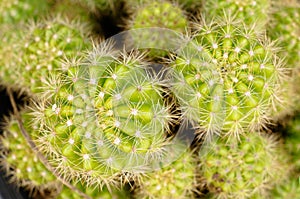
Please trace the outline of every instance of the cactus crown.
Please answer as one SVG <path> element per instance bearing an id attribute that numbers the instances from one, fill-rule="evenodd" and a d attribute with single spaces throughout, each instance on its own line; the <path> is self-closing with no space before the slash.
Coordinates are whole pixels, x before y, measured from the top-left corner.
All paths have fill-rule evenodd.
<path id="1" fill-rule="evenodd" d="M 164 84 L 151 75 L 141 60 L 141 56 L 130 54 L 113 55 L 110 46 L 104 46 L 89 53 L 87 60 L 69 68 L 60 77 L 51 79 L 56 83 L 48 83 L 49 87 L 46 93 L 50 94 L 45 102 L 32 113 L 37 117 L 36 123 L 40 123 L 39 132 L 36 136 L 38 144 L 44 151 L 52 157 L 53 163 L 66 178 L 85 179 L 89 185 L 97 185 L 105 183 L 113 183 L 115 178 L 119 176 L 124 172 L 131 173 L 138 173 L 147 169 L 149 162 L 155 158 L 160 157 L 163 153 L 162 147 L 167 143 L 166 136 L 169 130 L 169 123 L 175 119 L 169 112 L 171 106 L 163 104 L 162 95 L 162 88 Z"/>
<path id="2" fill-rule="evenodd" d="M 284 76 L 282 62 L 277 56 L 273 44 L 262 39 L 254 33 L 253 29 L 246 28 L 245 25 L 236 24 L 234 20 L 230 19 L 222 23 L 211 22 L 198 25 L 198 31 L 187 46 L 182 49 L 175 58 L 176 60 L 172 63 L 173 69 L 172 74 L 173 82 L 173 90 L 176 96 L 179 100 L 187 117 L 197 123 L 200 130 L 206 132 L 209 138 L 213 133 L 220 133 L 224 132 L 228 135 L 232 135 L 236 136 L 248 130 L 252 131 L 266 124 L 271 116 L 267 114 L 275 105 L 280 103 L 276 100 L 280 94 L 280 85 Z"/>

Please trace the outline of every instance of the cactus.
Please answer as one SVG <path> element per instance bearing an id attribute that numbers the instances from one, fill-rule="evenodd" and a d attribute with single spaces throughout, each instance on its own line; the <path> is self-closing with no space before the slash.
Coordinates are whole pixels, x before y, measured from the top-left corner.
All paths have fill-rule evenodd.
<path id="1" fill-rule="evenodd" d="M 208 188 L 211 193 L 213 193 L 212 198 L 255 198 L 259 196 L 263 199 L 267 191 L 277 182 L 284 178 L 287 167 L 285 152 L 277 144 L 274 138 L 265 136 L 258 133 L 251 133 L 241 137 L 241 141 L 240 142 L 235 139 L 214 139 L 211 143 L 204 145 L 199 153 L 200 167 L 201 174 L 205 179 Z"/>
<path id="2" fill-rule="evenodd" d="M 82 192 L 94 199 L 120 199 L 129 198 L 127 190 L 121 189 L 123 190 L 119 190 L 115 188 L 114 188 L 110 190 L 106 187 L 105 187 L 101 190 L 93 189 L 79 183 L 77 186 Z M 68 188 L 64 186 L 60 193 L 57 195 L 57 199 L 80 199 L 83 197 L 73 192 Z"/>
<path id="3" fill-rule="evenodd" d="M 132 19 L 128 22 L 127 29 L 134 29 L 130 32 L 133 37 L 139 48 L 142 42 L 142 47 L 146 46 L 151 49 L 149 49 L 149 57 L 162 57 L 168 54 L 165 50 L 169 47 L 170 35 L 168 32 L 156 31 L 149 29 L 152 28 L 160 28 L 172 30 L 178 33 L 184 33 L 187 31 L 188 21 L 185 13 L 180 6 L 167 1 L 162 1 L 153 0 L 139 3 L 138 1 L 134 0 L 132 1 L 136 2 L 131 4 L 136 5 L 132 11 Z M 141 31 L 133 31 L 139 28 L 150 28 L 148 29 L 144 29 Z"/>
<path id="4" fill-rule="evenodd" d="M 60 0 L 55 2 L 51 9 L 51 14 L 59 14 L 67 17 L 68 19 L 72 20 L 76 19 L 75 20 L 79 18 L 81 22 L 86 22 L 90 23 L 92 17 L 90 12 L 89 9 L 88 9 L 80 4 L 76 1 L 70 0 Z"/>
<path id="5" fill-rule="evenodd" d="M 285 69 L 277 55 L 272 43 L 262 39 L 243 24 L 237 24 L 231 19 L 227 19 L 224 23 L 218 22 L 205 23 L 198 26 L 198 32 L 187 46 L 182 48 L 175 57 L 175 61 L 170 61 L 173 69 L 170 73 L 172 82 L 172 90 L 179 101 L 183 112 L 199 129 L 208 139 L 214 134 L 218 134 L 237 137 L 241 134 L 248 131 L 252 132 L 267 124 L 272 117 L 271 111 L 281 105 L 280 98 L 282 90 L 282 83 L 285 78 Z"/>
<path id="6" fill-rule="evenodd" d="M 211 0 L 203 0 L 204 15 L 209 19 L 213 19 L 216 17 L 223 17 L 225 12 L 227 15 L 234 16 L 245 23 L 246 26 L 251 26 L 255 25 L 255 29 L 264 30 L 269 18 L 268 16 L 270 11 L 271 5 L 271 0 L 259 0 L 261 1 L 253 0 L 217 0 L 219 1 Z"/>
<path id="7" fill-rule="evenodd" d="M 275 40 L 279 40 L 280 46 L 283 48 L 281 54 L 286 57 L 287 62 L 289 67 L 292 68 L 300 67 L 300 20 L 296 20 L 300 18 L 300 2 L 286 0 L 284 1 L 277 2 L 274 6 L 272 14 L 270 17 L 272 21 L 268 27 L 268 33 L 271 38 Z"/>
<path id="8" fill-rule="evenodd" d="M 169 123 L 174 120 L 170 112 L 171 106 L 164 104 L 162 97 L 162 84 L 157 78 L 150 76 L 149 72 L 145 71 L 145 63 L 140 62 L 142 57 L 132 54 L 128 55 L 122 54 L 120 59 L 113 55 L 110 44 L 96 48 L 89 54 L 86 62 L 69 63 L 70 66 L 65 75 L 53 79 L 48 83 L 49 87 L 45 88 L 48 101 L 44 101 L 31 114 L 37 118 L 33 119 L 39 127 L 39 131 L 35 136 L 38 145 L 50 158 L 50 163 L 57 168 L 63 177 L 67 179 L 71 178 L 75 181 L 84 179 L 89 186 L 100 186 L 104 184 L 113 184 L 126 173 L 126 178 L 130 179 L 144 170 L 148 163 L 152 160 L 163 156 L 163 147 L 166 143 L 166 136 L 169 132 Z"/>
<path id="9" fill-rule="evenodd" d="M 59 181 L 54 177 L 39 160 L 37 156 L 30 147 L 27 142 L 23 136 L 16 120 L 11 120 L 8 124 L 3 134 L 0 139 L 2 144 L 1 151 L 1 166 L 6 172 L 10 179 L 10 182 L 15 183 L 19 186 L 29 190 L 30 195 L 34 196 L 38 194 L 49 190 L 51 194 L 55 195 L 57 190 L 61 185 Z M 26 125 L 26 131 L 34 131 L 34 129 Z M 24 121 L 28 121 L 28 116 L 23 116 Z"/>
<path id="10" fill-rule="evenodd" d="M 187 151 L 181 155 L 181 157 L 169 165 L 158 170 L 154 172 L 148 173 L 141 181 L 143 182 L 140 186 L 137 191 L 137 198 L 142 198 L 153 199 L 157 198 L 166 199 L 173 198 L 182 199 L 193 198 L 193 191 L 195 184 L 195 175 L 196 163 L 192 156 L 192 153 L 189 151 Z"/>
<path id="11" fill-rule="evenodd" d="M 40 88 L 50 72 L 54 74 L 57 69 L 61 69 L 61 60 L 66 57 L 73 58 L 80 55 L 84 49 L 89 47 L 90 45 L 86 38 L 89 33 L 89 29 L 87 25 L 78 21 L 69 21 L 57 15 L 57 17 L 27 24 L 27 29 L 18 37 L 14 38 L 14 42 L 18 41 L 14 49 L 12 57 L 13 57 L 12 61 L 6 67 L 15 73 L 10 78 L 22 86 L 29 88 L 34 92 L 38 92 Z"/>
<path id="12" fill-rule="evenodd" d="M 87 8 L 92 12 L 105 12 L 114 10 L 116 4 L 120 4 L 123 1 L 121 0 L 75 0 L 74 2 L 78 3 Z"/>
<path id="13" fill-rule="evenodd" d="M 292 177 L 294 178 L 290 178 L 287 182 L 283 183 L 282 184 L 275 187 L 271 194 L 270 193 L 272 199 L 282 199 L 295 198 L 299 198 L 300 196 L 300 190 L 299 179 Z"/>
<path id="14" fill-rule="evenodd" d="M 39 17 L 47 12 L 50 6 L 50 3 L 46 0 L 2 0 L 0 3 L 0 24 L 4 23 L 9 24 L 14 24 L 23 21 L 23 22 L 31 19 Z"/>

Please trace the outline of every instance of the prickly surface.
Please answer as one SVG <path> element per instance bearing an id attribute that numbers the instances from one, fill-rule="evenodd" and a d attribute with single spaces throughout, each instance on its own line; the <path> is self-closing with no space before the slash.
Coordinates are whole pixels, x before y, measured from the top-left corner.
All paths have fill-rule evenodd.
<path id="1" fill-rule="evenodd" d="M 213 19 L 217 17 L 223 17 L 225 12 L 225 15 L 229 15 L 234 16 L 242 22 L 249 26 L 255 25 L 257 29 L 258 27 L 265 30 L 265 26 L 268 21 L 268 14 L 270 13 L 271 1 L 269 0 L 214 0 L 203 0 L 203 5 L 205 16 L 209 19 Z"/>
<path id="2" fill-rule="evenodd" d="M 19 186 L 29 190 L 33 196 L 37 192 L 42 192 L 45 190 L 52 191 L 54 194 L 59 183 L 53 175 L 46 168 L 40 161 L 23 136 L 16 120 L 12 120 L 6 128 L 4 134 L 1 138 L 1 145 L 2 143 L 1 153 L 2 157 L 1 162 L 2 167 L 4 168 L 10 178 L 10 181 L 18 185 Z M 30 127 L 26 126 L 26 131 L 34 131 L 34 129 Z M 29 119 L 25 116 L 23 118 L 26 122 Z"/>
<path id="3" fill-rule="evenodd" d="M 254 198 L 258 196 L 264 197 L 268 189 L 272 187 L 275 182 L 283 178 L 287 169 L 286 164 L 285 154 L 271 137 L 265 137 L 257 133 L 252 133 L 241 137 L 240 141 L 233 139 L 216 139 L 210 143 L 203 146 L 199 154 L 200 166 L 200 171 L 206 182 L 209 190 L 213 194 L 213 198 Z"/>
<path id="4" fill-rule="evenodd" d="M 184 12 L 181 7 L 177 5 L 167 1 L 163 1 L 151 0 L 143 3 L 133 9 L 133 15 L 128 28 L 133 29 L 132 34 L 134 36 L 137 47 L 145 47 L 152 48 L 149 53 L 151 57 L 164 56 L 168 53 L 163 51 L 168 49 L 170 44 L 171 38 L 167 38 L 170 36 L 167 32 L 157 32 L 150 29 L 151 28 L 161 28 L 166 29 L 170 31 L 174 31 L 178 34 L 179 33 L 185 33 L 187 29 L 188 23 L 187 17 L 186 17 Z M 134 30 L 139 28 L 149 28 L 141 32 L 134 32 Z"/>
<path id="5" fill-rule="evenodd" d="M 110 9 L 114 9 L 114 6 L 116 6 L 116 4 L 120 4 L 121 2 L 121 0 L 77 0 L 73 1 L 76 2 L 87 8 L 91 11 L 94 12 L 99 12 L 97 11 L 104 12 L 105 12 L 109 10 Z"/>
<path id="6" fill-rule="evenodd" d="M 120 199 L 129 198 L 128 192 L 122 189 L 120 190 L 113 188 L 109 189 L 112 191 L 109 191 L 107 187 L 103 187 L 102 190 L 95 189 L 88 187 L 85 186 L 79 183 L 76 187 L 85 194 L 94 199 Z M 81 199 L 82 197 L 75 192 L 69 189 L 68 187 L 64 186 L 62 190 L 57 197 L 57 199 Z"/>
<path id="7" fill-rule="evenodd" d="M 51 158 L 51 162 L 65 178 L 72 178 L 76 181 L 84 179 L 88 185 L 113 184 L 116 179 L 120 179 L 123 173 L 127 173 L 129 177 L 144 170 L 150 160 L 162 158 L 162 147 L 166 144 L 165 140 L 169 122 L 172 118 L 169 112 L 170 107 L 163 103 L 161 83 L 155 78 L 150 77 L 150 73 L 145 70 L 145 64 L 141 62 L 141 57 L 132 55 L 124 55 L 113 57 L 109 48 L 101 46 L 90 53 L 87 62 L 68 63 L 70 67 L 62 77 L 54 77 L 49 83 L 46 95 L 48 100 L 38 107 L 33 113 L 36 117 L 36 122 L 40 125 L 39 134 L 35 135 L 38 144 Z"/>
<path id="8" fill-rule="evenodd" d="M 51 13 L 53 13 L 65 16 L 69 19 L 72 20 L 76 19 L 75 20 L 79 18 L 82 22 L 90 22 L 91 20 L 91 14 L 88 9 L 75 0 L 58 0 L 60 1 L 56 1 L 54 5 L 52 6 Z"/>
<path id="9" fill-rule="evenodd" d="M 47 12 L 47 11 L 49 7 L 49 2 L 46 0 L 1 0 L 0 5 L 0 24 L 4 23 L 7 24 L 11 24 L 16 23 L 21 21 L 25 21 L 39 17 Z"/>
<path id="10" fill-rule="evenodd" d="M 272 44 L 258 37 L 252 30 L 245 27 L 234 22 L 229 21 L 222 23 L 213 23 L 199 25 L 198 32 L 190 43 L 175 57 L 175 61 L 171 63 L 173 67 L 171 74 L 171 78 L 173 83 L 173 91 L 181 104 L 183 113 L 192 121 L 194 121 L 196 126 L 208 137 L 215 133 L 238 137 L 242 133 L 248 131 L 254 131 L 267 123 L 272 116 L 270 113 L 275 107 L 280 105 L 281 85 L 284 78 L 283 67 L 281 61 L 277 56 Z"/>
<path id="11" fill-rule="evenodd" d="M 194 187 L 195 175 L 196 164 L 194 160 L 190 151 L 186 151 L 176 160 L 169 165 L 162 168 L 154 172 L 148 173 L 147 176 L 142 179 L 143 183 L 138 191 L 137 198 L 141 198 L 154 199 L 156 198 L 167 199 L 171 198 L 184 199 L 192 198 L 192 191 Z"/>
<path id="12" fill-rule="evenodd" d="M 31 89 L 33 92 L 37 92 L 46 80 L 50 73 L 53 74 L 58 69 L 62 69 L 62 65 L 61 61 L 66 58 L 80 57 L 83 51 L 91 45 L 88 40 L 89 29 L 87 25 L 78 21 L 70 21 L 59 16 L 53 18 L 39 21 L 40 22 L 29 23 L 27 27 L 20 37 L 15 38 L 16 45 L 14 50 L 13 59 L 13 63 L 9 62 L 8 66 L 16 74 L 11 78 L 15 78 L 16 83 Z"/>
<path id="13" fill-rule="evenodd" d="M 299 21 L 300 15 L 300 3 L 295 1 L 280 1 L 280 3 L 275 4 L 274 9 L 271 16 L 270 15 L 271 21 L 270 26 L 268 26 L 268 33 L 271 38 L 279 41 L 282 53 L 282 56 L 285 56 L 289 67 L 292 68 L 300 67 L 300 19 Z"/>

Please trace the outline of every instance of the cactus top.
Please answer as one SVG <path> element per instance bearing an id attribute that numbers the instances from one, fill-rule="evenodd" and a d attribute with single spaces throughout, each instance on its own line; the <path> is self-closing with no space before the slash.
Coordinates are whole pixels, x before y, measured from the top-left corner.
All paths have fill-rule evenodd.
<path id="1" fill-rule="evenodd" d="M 209 24 L 199 25 L 198 30 L 189 44 L 181 50 L 173 63 L 173 90 L 182 105 L 182 109 L 186 116 L 197 123 L 197 126 L 209 136 L 213 133 L 219 133 L 224 132 L 228 134 L 237 136 L 246 131 L 252 131 L 266 123 L 271 116 L 267 114 L 272 109 L 274 104 L 279 103 L 276 99 L 280 96 L 280 84 L 283 77 L 283 67 L 280 60 L 271 44 L 266 41 L 259 38 L 252 30 L 233 22 L 217 23 L 213 22 Z"/>
<path id="2" fill-rule="evenodd" d="M 157 78 L 152 78 L 145 68 L 139 56 L 129 55 L 123 55 L 118 58 L 110 55 L 110 51 L 104 52 L 107 47 L 102 47 L 91 52 L 86 64 L 81 62 L 74 64 L 70 63 L 71 67 L 62 76 L 53 79 L 46 91 L 49 95 L 46 101 L 33 114 L 37 116 L 36 122 L 40 124 L 39 134 L 35 136 L 40 147 L 53 157 L 53 163 L 66 178 L 87 179 L 88 185 L 95 185 L 103 183 L 111 183 L 124 172 L 131 173 L 138 173 L 147 168 L 148 161 L 158 157 L 162 154 L 169 123 L 172 119 L 169 112 L 170 107 L 164 104 L 162 97 L 162 86 Z"/>
<path id="3" fill-rule="evenodd" d="M 167 28 L 176 31 L 180 32 L 184 32 L 187 25 L 187 21 L 181 8 L 172 4 L 172 3 L 165 1 L 161 2 L 155 1 L 151 1 L 148 3 L 146 3 L 137 8 L 135 12 L 133 21 L 132 28 L 143 28 L 156 27 Z"/>

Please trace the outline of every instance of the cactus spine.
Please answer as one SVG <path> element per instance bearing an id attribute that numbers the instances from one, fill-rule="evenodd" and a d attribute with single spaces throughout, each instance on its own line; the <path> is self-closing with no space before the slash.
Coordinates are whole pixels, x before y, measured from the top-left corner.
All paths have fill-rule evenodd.
<path id="1" fill-rule="evenodd" d="M 70 63 L 71 67 L 60 77 L 54 78 L 54 82 L 47 84 L 51 87 L 46 89 L 48 94 L 47 100 L 31 114 L 36 115 L 36 121 L 39 126 L 39 132 L 36 136 L 38 145 L 49 155 L 51 162 L 61 173 L 67 179 L 80 180 L 84 179 L 89 186 L 95 186 L 105 184 L 113 184 L 117 179 L 122 178 L 122 174 L 126 173 L 128 178 L 134 177 L 136 173 L 142 172 L 151 160 L 161 157 L 163 153 L 162 147 L 167 143 L 166 136 L 169 130 L 168 125 L 175 118 L 169 113 L 170 106 L 164 104 L 162 97 L 162 88 L 164 84 L 147 72 L 146 68 L 139 55 L 132 54 L 128 55 L 124 54 L 118 56 L 113 54 L 110 45 L 96 48 L 89 54 L 86 62 L 79 62 L 74 65 Z"/>
<path id="2" fill-rule="evenodd" d="M 16 120 L 11 120 L 8 124 L 4 133 L 1 137 L 1 145 L 2 143 L 1 152 L 1 164 L 2 168 L 6 170 L 7 174 L 10 178 L 10 181 L 17 184 L 19 187 L 23 187 L 28 190 L 29 190 L 31 195 L 34 196 L 38 194 L 42 194 L 46 191 L 50 191 L 50 193 L 55 195 L 55 193 L 61 185 L 59 181 L 53 176 L 39 160 L 35 153 L 32 150 L 23 136 Z M 26 130 L 30 131 L 34 131 L 35 129 L 28 126 L 27 125 Z M 24 115 L 23 117 L 27 122 L 29 117 Z"/>
<path id="3" fill-rule="evenodd" d="M 249 130 L 252 132 L 268 123 L 271 117 L 269 114 L 273 108 L 280 104 L 281 85 L 284 78 L 284 68 L 274 49 L 273 44 L 261 39 L 253 30 L 237 24 L 231 18 L 224 22 L 219 22 L 213 21 L 210 23 L 199 24 L 197 33 L 188 45 L 181 50 L 172 62 L 173 70 L 170 74 L 173 82 L 173 91 L 179 100 L 185 115 L 191 120 L 195 122 L 197 126 L 209 138 L 214 133 L 237 137 L 241 134 Z"/>
<path id="4" fill-rule="evenodd" d="M 212 198 L 247 198 L 264 197 L 269 189 L 278 181 L 285 176 L 286 164 L 286 160 L 284 151 L 281 151 L 274 138 L 263 136 L 258 133 L 251 133 L 241 137 L 241 141 L 240 142 L 235 139 L 216 139 L 203 147 L 199 154 L 199 158 L 201 162 L 201 173 L 204 178 L 211 193 L 213 193 Z"/>

